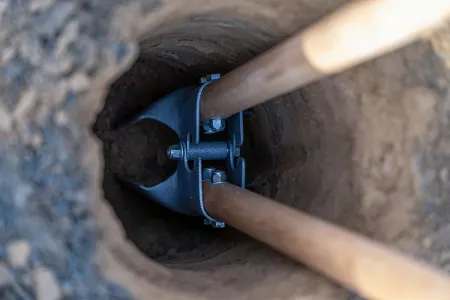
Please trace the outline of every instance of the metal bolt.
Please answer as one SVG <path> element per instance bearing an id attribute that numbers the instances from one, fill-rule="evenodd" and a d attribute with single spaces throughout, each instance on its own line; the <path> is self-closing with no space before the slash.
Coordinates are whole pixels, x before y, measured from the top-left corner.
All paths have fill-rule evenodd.
<path id="1" fill-rule="evenodd" d="M 215 118 L 203 123 L 204 124 L 202 124 L 206 134 L 210 134 L 222 131 L 225 129 L 226 125 L 226 123 L 224 119 L 219 118 Z"/>
<path id="2" fill-rule="evenodd" d="M 212 174 L 216 169 L 214 168 L 204 168 L 203 171 L 202 176 L 202 180 L 211 180 Z"/>
<path id="3" fill-rule="evenodd" d="M 212 129 L 216 131 L 222 131 L 225 127 L 225 120 L 221 119 L 213 119 L 210 121 L 211 127 Z"/>
<path id="4" fill-rule="evenodd" d="M 213 228 L 224 228 L 225 226 L 225 222 L 217 221 L 216 222 L 212 222 L 212 224 L 211 224 Z"/>
<path id="5" fill-rule="evenodd" d="M 204 225 L 208 226 L 212 226 L 214 228 L 224 228 L 225 226 L 225 222 L 219 221 L 212 221 L 208 219 L 204 219 Z"/>
<path id="6" fill-rule="evenodd" d="M 220 74 L 210 74 L 208 75 L 204 76 L 206 77 L 201 77 L 200 80 L 200 84 L 203 84 L 210 81 L 216 80 L 220 78 Z"/>
<path id="7" fill-rule="evenodd" d="M 218 184 L 225 183 L 227 178 L 226 177 L 226 172 L 224 171 L 219 170 L 215 170 L 212 174 L 211 176 L 211 180 L 212 184 Z"/>
<path id="8" fill-rule="evenodd" d="M 182 150 L 180 145 L 178 144 L 177 144 L 169 147 L 167 151 L 167 155 L 169 159 L 178 160 L 180 160 L 182 157 Z"/>

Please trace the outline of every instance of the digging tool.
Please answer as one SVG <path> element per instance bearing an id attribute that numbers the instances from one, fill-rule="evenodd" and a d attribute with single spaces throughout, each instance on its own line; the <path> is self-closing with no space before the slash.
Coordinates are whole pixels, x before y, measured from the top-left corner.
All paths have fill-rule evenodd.
<path id="1" fill-rule="evenodd" d="M 421 33 L 442 23 L 450 15 L 450 0 L 369 0 L 353 2 L 332 14 L 264 54 L 220 78 L 218 74 L 209 75 L 201 79 L 201 85 L 181 89 L 162 98 L 134 119 L 132 123 L 147 119 L 153 119 L 165 124 L 177 133 L 181 142 L 168 148 L 168 158 L 178 160 L 177 171 L 165 181 L 154 187 L 149 187 L 129 180 L 125 181 L 156 202 L 179 213 L 204 217 L 204 223 L 221 229 L 227 223 L 302 263 L 307 265 L 363 296 L 373 300 L 439 300 L 450 299 L 450 280 L 446 275 L 373 241 L 339 227 L 327 223 L 244 189 L 245 183 L 245 161 L 240 155 L 240 148 L 244 140 L 242 119 L 244 110 L 334 73 L 338 72 L 397 48 L 417 38 Z M 226 171 L 202 167 L 205 160 L 221 160 L 226 162 Z M 216 138 L 218 133 L 226 131 L 226 139 L 203 140 L 199 130 Z"/>
<path id="2" fill-rule="evenodd" d="M 450 279 L 447 275 L 404 255 L 397 251 L 365 237 L 301 212 L 257 194 L 228 183 L 213 184 L 209 181 L 203 181 L 203 187 L 205 207 L 212 216 L 221 220 L 274 248 L 297 261 L 303 263 L 369 300 L 450 300 Z"/>
<path id="3" fill-rule="evenodd" d="M 204 121 L 214 118 L 229 116 L 252 107 L 335 73 L 341 72 L 351 67 L 396 49 L 419 38 L 421 34 L 444 23 L 450 14 L 450 0 L 367 0 L 365 1 L 355 1 L 341 8 L 265 53 L 230 72 L 206 88 L 202 99 L 201 116 Z"/>

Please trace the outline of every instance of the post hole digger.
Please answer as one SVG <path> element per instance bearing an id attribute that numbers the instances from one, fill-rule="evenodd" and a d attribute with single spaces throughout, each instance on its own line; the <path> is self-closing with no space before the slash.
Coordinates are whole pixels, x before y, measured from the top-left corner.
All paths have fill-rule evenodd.
<path id="1" fill-rule="evenodd" d="M 144 119 L 153 119 L 165 124 L 178 134 L 179 143 L 170 147 L 167 152 L 169 158 L 178 161 L 177 171 L 163 183 L 153 187 L 148 187 L 132 181 L 127 182 L 156 202 L 179 213 L 203 217 L 206 223 L 218 228 L 228 225 L 240 230 L 319 272 L 368 299 L 392 300 L 397 299 L 450 299 L 450 280 L 446 275 L 376 242 L 273 201 L 245 189 L 245 160 L 240 155 L 240 148 L 244 140 L 242 119 L 244 110 L 334 73 L 338 72 L 402 46 L 416 39 L 421 34 L 445 21 L 450 13 L 450 1 L 367 0 L 349 4 L 302 31 L 281 44 L 222 77 L 212 74 L 201 79 L 200 85 L 180 89 L 162 98 L 138 116 L 131 122 L 138 122 Z M 210 160 L 225 161 L 225 169 L 205 168 L 203 163 Z M 202 140 L 202 132 L 210 135 L 212 139 Z"/>

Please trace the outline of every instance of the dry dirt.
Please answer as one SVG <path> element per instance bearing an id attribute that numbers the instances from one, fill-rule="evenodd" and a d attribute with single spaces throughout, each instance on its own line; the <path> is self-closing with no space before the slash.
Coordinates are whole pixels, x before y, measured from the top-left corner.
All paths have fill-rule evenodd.
<path id="1" fill-rule="evenodd" d="M 159 207 L 120 184 L 114 175 L 119 174 L 152 184 L 166 177 L 173 168 L 163 155 L 167 146 L 177 139 L 162 127 L 149 123 L 126 129 L 117 128 L 155 100 L 176 88 L 196 83 L 199 77 L 208 73 L 229 71 L 341 5 L 346 1 L 274 1 L 270 0 L 232 1 L 179 0 L 79 1 L 48 0 L 44 1 L 0 1 L 0 138 L 0 244 L 2 248 L 0 266 L 5 278 L 0 278 L 0 296 L 5 299 L 42 299 L 39 282 L 50 281 L 53 295 L 62 295 L 68 299 L 125 299 L 131 296 L 141 299 L 348 299 L 354 296 L 301 265 L 293 262 L 230 228 L 221 232 L 203 227 L 197 218 L 181 217 Z M 445 64 L 448 29 L 436 35 L 343 73 L 323 80 L 257 107 L 247 125 L 248 158 L 255 181 L 254 189 L 258 192 L 391 245 L 446 270 L 450 270 L 450 179 L 448 166 L 450 161 L 450 73 Z M 18 241 L 31 250 L 28 256 L 13 258 L 26 264 L 15 268 L 9 249 Z"/>

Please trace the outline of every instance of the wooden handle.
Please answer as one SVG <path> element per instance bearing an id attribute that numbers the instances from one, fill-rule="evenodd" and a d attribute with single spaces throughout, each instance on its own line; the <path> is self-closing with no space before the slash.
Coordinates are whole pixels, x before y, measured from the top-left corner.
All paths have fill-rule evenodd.
<path id="1" fill-rule="evenodd" d="M 365 237 L 321 220 L 259 195 L 230 184 L 220 184 L 214 185 L 204 182 L 203 189 L 205 206 L 208 213 L 217 218 L 278 250 L 296 260 L 307 265 L 334 280 L 349 289 L 370 300 L 450 300 L 450 280 L 445 274 L 426 265 L 416 261 L 395 250 L 382 245 Z"/>
<path id="2" fill-rule="evenodd" d="M 202 120 L 206 120 L 216 117 L 227 117 L 322 78 L 330 74 L 340 72 L 353 66 L 398 48 L 418 38 L 423 32 L 439 25 L 450 15 L 450 0 L 366 0 L 364 1 L 354 1 L 338 10 L 272 49 L 240 67 L 227 74 L 207 87 L 202 97 L 202 105 L 201 112 Z"/>

